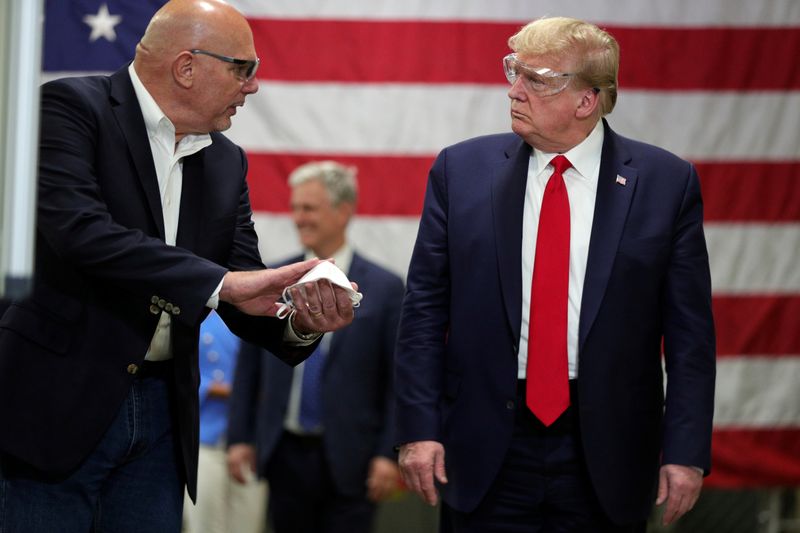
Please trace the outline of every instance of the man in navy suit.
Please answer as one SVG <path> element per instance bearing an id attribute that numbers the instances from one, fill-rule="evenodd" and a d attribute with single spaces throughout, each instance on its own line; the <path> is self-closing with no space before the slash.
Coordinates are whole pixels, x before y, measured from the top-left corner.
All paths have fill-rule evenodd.
<path id="1" fill-rule="evenodd" d="M 198 443 L 198 325 L 213 307 L 240 338 L 263 345 L 292 365 L 310 355 L 322 331 L 336 330 L 353 320 L 352 306 L 346 292 L 322 281 L 292 292 L 299 309 L 288 322 L 274 316 L 279 294 L 317 263 L 318 259 L 267 271 L 260 259 L 246 184 L 247 163 L 243 151 L 218 132 L 229 128 L 233 114 L 258 87 L 254 77 L 258 63 L 252 33 L 244 16 L 220 0 L 172 0 L 156 13 L 137 47 L 134 62 L 112 75 L 57 80 L 42 87 L 36 266 L 33 295 L 9 305 L 0 324 L 0 530 L 31 533 L 105 531 L 179 532 L 184 484 L 194 499 Z"/>
<path id="2" fill-rule="evenodd" d="M 442 490 L 444 522 L 456 532 L 556 532 L 643 531 L 654 502 L 665 503 L 664 522 L 671 523 L 692 507 L 709 470 L 715 371 L 715 349 L 708 260 L 702 225 L 702 202 L 695 167 L 664 150 L 616 135 L 604 119 L 616 102 L 619 49 L 614 38 L 592 24 L 559 17 L 533 21 L 508 40 L 513 53 L 502 60 L 509 83 L 512 132 L 469 140 L 442 150 L 432 167 L 403 307 L 396 354 L 397 428 L 401 470 L 408 485 L 433 505 Z M 662 346 L 668 379 L 665 392 L 662 369 Z"/>
<path id="3" fill-rule="evenodd" d="M 269 518 L 275 533 L 369 533 L 376 503 L 388 497 L 399 479 L 393 447 L 393 353 L 403 291 L 402 279 L 358 255 L 346 241 L 346 230 L 356 205 L 355 170 L 331 161 L 304 164 L 290 175 L 292 214 L 306 255 L 332 259 L 348 276 L 359 280 L 359 287 L 365 294 L 352 325 L 334 335 L 327 335 L 316 354 L 294 369 L 259 350 L 241 352 L 235 375 L 229 424 L 229 465 L 233 476 L 242 479 L 242 471 L 250 468 L 269 481 Z"/>

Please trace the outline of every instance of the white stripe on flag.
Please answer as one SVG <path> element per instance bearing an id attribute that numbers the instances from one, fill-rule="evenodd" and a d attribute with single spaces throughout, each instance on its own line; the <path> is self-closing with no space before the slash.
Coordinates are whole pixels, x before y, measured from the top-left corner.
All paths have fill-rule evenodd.
<path id="1" fill-rule="evenodd" d="M 713 285 L 715 295 L 781 294 L 790 295 L 800 293 L 800 232 L 800 224 L 770 225 L 724 224 L 707 224 L 706 231 Z M 419 220 L 415 217 L 374 217 L 356 216 L 350 227 L 350 240 L 358 248 L 387 268 L 405 277 L 416 237 Z M 299 250 L 296 233 L 290 215 L 259 212 L 255 214 L 256 227 L 260 237 L 261 252 L 265 261 L 270 262 L 288 257 Z"/>
<path id="2" fill-rule="evenodd" d="M 372 0 L 368 2 L 361 0 L 340 0 L 333 2 L 326 0 L 231 0 L 230 2 L 249 17 L 272 18 L 395 20 L 442 20 L 513 21 L 527 22 L 545 15 L 569 16 L 591 21 L 622 25 L 691 26 L 713 27 L 724 26 L 783 26 L 800 19 L 800 4 L 795 0 L 772 0 L 766 3 L 749 0 L 734 0 L 711 2 L 692 0 L 674 0 L 670 2 L 643 2 L 639 0 L 605 0 L 590 2 L 583 0 L 496 0 L 489 2 L 485 0 Z"/>
<path id="3" fill-rule="evenodd" d="M 788 293 L 800 294 L 800 224 L 706 224 L 705 228 L 708 246 L 714 294 Z"/>
<path id="4" fill-rule="evenodd" d="M 726 357 L 718 359 L 717 370 L 714 422 L 715 429 L 734 428 L 783 428 L 800 426 L 800 356 L 783 357 L 779 358 L 748 355 L 741 357 Z"/>
<path id="5" fill-rule="evenodd" d="M 371 154 L 435 154 L 445 146 L 467 138 L 490 133 L 510 131 L 509 105 L 506 86 L 453 85 L 284 83 L 264 82 L 234 119 L 230 137 L 246 149 L 256 152 Z M 800 92 L 773 93 L 627 91 L 620 94 L 618 106 L 608 118 L 612 128 L 624 135 L 660 146 L 690 159 L 703 160 L 796 160 L 800 140 Z"/>

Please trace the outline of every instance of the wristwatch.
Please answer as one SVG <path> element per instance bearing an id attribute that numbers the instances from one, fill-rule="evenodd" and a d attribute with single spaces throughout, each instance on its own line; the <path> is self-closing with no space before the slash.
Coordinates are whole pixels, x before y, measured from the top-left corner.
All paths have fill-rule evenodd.
<path id="1" fill-rule="evenodd" d="M 314 341 L 321 337 L 323 333 L 321 332 L 302 333 L 298 331 L 295 327 L 293 322 L 294 318 L 294 311 L 290 318 L 290 325 L 293 332 L 299 339 L 303 341 L 308 342 Z"/>

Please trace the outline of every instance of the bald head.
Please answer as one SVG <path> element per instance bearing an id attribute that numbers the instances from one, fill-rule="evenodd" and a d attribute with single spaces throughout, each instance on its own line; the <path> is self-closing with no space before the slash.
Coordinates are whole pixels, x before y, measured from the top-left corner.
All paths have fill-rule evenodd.
<path id="1" fill-rule="evenodd" d="M 187 133 L 204 133 L 224 130 L 231 126 L 231 118 L 237 107 L 243 106 L 246 95 L 258 91 L 257 82 L 249 77 L 242 77 L 243 61 L 257 62 L 252 32 L 245 17 L 234 8 L 222 0 L 170 0 L 154 15 L 136 49 L 134 68 L 140 80 L 161 109 L 174 124 L 178 140 Z"/>
<path id="2" fill-rule="evenodd" d="M 244 16 L 231 6 L 222 0 L 170 0 L 152 18 L 140 42 L 137 46 L 136 55 L 137 60 L 149 56 L 156 56 L 160 57 L 171 56 L 183 50 L 198 48 L 214 49 L 224 53 L 223 48 L 234 46 L 234 41 L 245 39 L 252 42 L 252 33 Z"/>

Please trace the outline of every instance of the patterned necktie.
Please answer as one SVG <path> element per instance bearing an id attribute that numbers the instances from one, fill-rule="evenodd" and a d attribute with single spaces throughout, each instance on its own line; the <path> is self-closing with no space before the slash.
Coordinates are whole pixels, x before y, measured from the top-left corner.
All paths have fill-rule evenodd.
<path id="1" fill-rule="evenodd" d="M 322 404 L 321 399 L 322 375 L 325 359 L 321 342 L 305 362 L 302 377 L 301 399 L 299 413 L 299 424 L 306 431 L 311 432 L 318 431 L 322 424 Z"/>
<path id="2" fill-rule="evenodd" d="M 530 305 L 528 344 L 528 357 L 526 375 L 526 397 L 528 407 L 545 426 L 551 425 L 570 404 L 567 359 L 567 325 L 570 225 L 569 200 L 562 173 L 572 166 L 564 155 L 558 155 L 551 161 L 554 171 L 546 186 L 542 202 L 538 227 Z"/>

